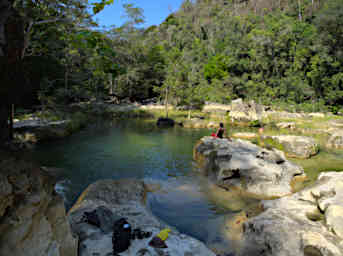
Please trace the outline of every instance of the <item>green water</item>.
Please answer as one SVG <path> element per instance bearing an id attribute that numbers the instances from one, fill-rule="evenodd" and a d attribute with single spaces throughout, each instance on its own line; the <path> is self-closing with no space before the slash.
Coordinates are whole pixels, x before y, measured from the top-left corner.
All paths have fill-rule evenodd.
<path id="1" fill-rule="evenodd" d="M 237 213 L 246 208 L 256 204 L 255 200 L 226 192 L 218 188 L 209 182 L 207 178 L 200 175 L 192 160 L 192 151 L 195 144 L 201 137 L 210 134 L 214 130 L 204 129 L 186 129 L 179 127 L 164 129 L 159 129 L 151 122 L 136 121 L 124 122 L 101 122 L 90 124 L 90 127 L 66 139 L 47 144 L 43 144 L 36 148 L 30 157 L 37 159 L 42 165 L 60 168 L 61 177 L 56 187 L 57 191 L 64 196 L 67 208 L 71 207 L 83 190 L 90 184 L 102 179 L 141 178 L 147 183 L 159 188 L 148 194 L 147 205 L 157 217 L 168 224 L 174 226 L 180 231 L 202 240 L 209 246 L 233 253 L 233 242 L 226 238 L 224 226 Z M 319 155 L 309 160 L 301 160 L 295 161 L 304 166 L 312 181 L 320 171 L 338 169 L 343 165 L 343 152 L 330 152 L 322 151 Z M 252 130 L 245 128 L 236 128 L 229 133 L 247 131 Z"/>
<path id="2" fill-rule="evenodd" d="M 209 134 L 213 131 L 206 129 L 186 129 L 179 127 L 164 129 L 157 128 L 154 123 L 135 121 L 128 122 L 112 122 L 105 123 L 101 122 L 93 124 L 87 129 L 66 139 L 38 146 L 30 157 L 35 158 L 44 166 L 60 168 L 61 178 L 56 187 L 57 191 L 64 196 L 67 208 L 71 207 L 83 190 L 90 184 L 102 179 L 138 178 L 149 184 L 158 184 L 159 189 L 148 194 L 147 205 L 158 218 L 181 231 L 201 240 L 210 246 L 230 251 L 231 247 L 230 241 L 224 238 L 222 230 L 228 218 L 256 201 L 236 195 L 227 194 L 214 186 L 204 177 L 199 174 L 192 160 L 192 152 L 194 144 L 202 137 Z"/>

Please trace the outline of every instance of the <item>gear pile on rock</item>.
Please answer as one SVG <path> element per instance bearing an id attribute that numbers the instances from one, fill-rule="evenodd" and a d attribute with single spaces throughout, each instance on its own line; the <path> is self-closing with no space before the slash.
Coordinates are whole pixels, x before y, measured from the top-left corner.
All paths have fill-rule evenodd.
<path id="1" fill-rule="evenodd" d="M 124 218 L 119 219 L 114 222 L 112 227 L 107 223 L 111 223 L 115 218 L 112 212 L 104 206 L 101 206 L 90 212 L 84 212 L 81 219 L 79 223 L 83 222 L 94 226 L 102 230 L 102 232 L 107 233 L 112 232 L 113 255 L 117 255 L 117 254 L 125 251 L 129 248 L 131 244 L 131 240 L 148 238 L 152 236 L 152 232 L 145 232 L 138 228 L 133 230 L 129 222 Z"/>

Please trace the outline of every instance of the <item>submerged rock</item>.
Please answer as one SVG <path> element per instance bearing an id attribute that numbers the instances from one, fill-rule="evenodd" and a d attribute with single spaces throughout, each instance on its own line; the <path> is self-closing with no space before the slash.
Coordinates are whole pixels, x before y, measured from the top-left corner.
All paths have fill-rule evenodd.
<path id="1" fill-rule="evenodd" d="M 329 256 L 338 256 L 343 255 L 342 225 L 343 187 L 343 173 L 330 172 L 321 174 L 317 182 L 313 185 L 291 196 L 288 196 L 280 199 L 262 202 L 264 210 L 266 211 L 244 223 L 243 228 L 242 247 L 238 256 L 251 256 L 255 255 L 266 256 L 310 256 L 314 255 Z"/>
<path id="2" fill-rule="evenodd" d="M 110 180 L 102 180 L 91 185 L 83 192 L 75 206 L 69 211 L 69 219 L 71 223 L 73 232 L 80 238 L 79 249 L 79 256 L 91 256 L 95 255 L 102 256 L 112 255 L 112 233 L 108 233 L 102 232 L 100 228 L 81 221 L 84 212 L 92 211 L 100 206 L 105 207 L 111 211 L 116 218 L 126 218 L 132 228 L 132 230 L 138 228 L 145 232 L 152 232 L 152 236 L 148 238 L 132 240 L 129 249 L 119 255 L 124 256 L 148 255 L 155 256 L 165 255 L 196 256 L 214 256 L 215 254 L 206 248 L 204 244 L 197 240 L 173 230 L 166 241 L 168 248 L 164 249 L 156 249 L 148 245 L 152 237 L 158 233 L 167 226 L 162 223 L 145 207 L 144 202 L 146 191 L 145 185 L 143 181 L 135 180 L 122 180 L 118 181 Z M 110 226 L 114 223 L 107 223 Z"/>
<path id="3" fill-rule="evenodd" d="M 54 192 L 54 178 L 40 168 L 26 162 L 13 159 L 10 159 L 0 162 L 0 216 L 1 220 L 0 227 L 0 255 L 31 256 L 77 256 L 77 241 L 72 235 L 65 211 L 63 199 Z"/>
<path id="4" fill-rule="evenodd" d="M 213 177 L 217 184 L 223 187 L 238 187 L 246 191 L 254 194 L 260 197 L 280 197 L 292 193 L 291 182 L 295 176 L 304 175 L 304 170 L 300 167 L 286 160 L 284 154 L 276 149 L 268 150 L 261 148 L 247 141 L 239 140 L 230 141 L 226 139 L 218 139 L 211 137 L 203 137 L 194 149 L 194 158 L 198 163 L 201 171 L 206 175 Z"/>

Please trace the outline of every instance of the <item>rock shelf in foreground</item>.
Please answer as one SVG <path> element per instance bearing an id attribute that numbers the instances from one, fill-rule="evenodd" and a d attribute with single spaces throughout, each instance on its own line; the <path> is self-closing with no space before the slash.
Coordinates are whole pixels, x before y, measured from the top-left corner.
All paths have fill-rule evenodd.
<path id="1" fill-rule="evenodd" d="M 99 228 L 80 221 L 84 212 L 89 212 L 101 206 L 103 206 L 112 211 L 115 216 L 126 218 L 131 225 L 132 229 L 139 228 L 146 232 L 152 232 L 152 236 L 156 235 L 167 226 L 158 221 L 150 212 L 143 203 L 146 191 L 143 181 L 135 180 L 121 180 L 117 181 L 111 180 L 103 180 L 90 185 L 83 193 L 74 207 L 70 210 L 69 217 L 73 232 L 80 238 L 79 247 L 79 256 L 106 256 L 111 255 L 112 249 L 112 233 L 104 234 Z M 180 256 L 216 256 L 204 244 L 197 240 L 173 230 L 166 241 L 168 248 L 164 249 L 158 249 L 148 246 L 151 237 L 146 239 L 138 240 L 133 240 L 131 245 L 128 250 L 119 254 L 122 256 L 135 256 L 140 251 L 146 251 L 144 255 L 159 256 L 175 255 Z"/>
<path id="2" fill-rule="evenodd" d="M 262 202 L 264 212 L 243 224 L 242 247 L 238 256 L 251 256 L 255 255 L 266 256 L 339 256 L 343 255 L 343 173 L 333 172 L 328 173 L 322 173 L 315 184 L 294 195 L 275 200 L 265 201 Z"/>

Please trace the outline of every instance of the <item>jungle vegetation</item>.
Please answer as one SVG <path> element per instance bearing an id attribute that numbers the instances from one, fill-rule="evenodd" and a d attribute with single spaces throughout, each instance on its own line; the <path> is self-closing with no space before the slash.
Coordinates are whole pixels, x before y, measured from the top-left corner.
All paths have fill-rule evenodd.
<path id="1" fill-rule="evenodd" d="M 104 0 L 91 4 L 84 0 L 56 0 L 52 1 L 18 0 L 2 0 L 0 7 L 0 132 L 2 139 L 8 137 L 8 123 L 13 105 L 25 107 L 35 105 L 53 106 L 94 99 L 105 99 L 111 96 L 120 100 L 125 99 L 140 102 L 155 97 L 160 101 L 189 108 L 199 108 L 206 102 L 230 103 L 232 99 L 241 98 L 290 110 L 305 111 L 341 111 L 343 104 L 343 0 L 195 0 L 185 0 L 179 10 L 170 14 L 159 26 L 144 27 L 144 14 L 142 8 L 126 3 L 127 22 L 120 27 L 100 28 L 92 16 L 113 2 Z"/>

